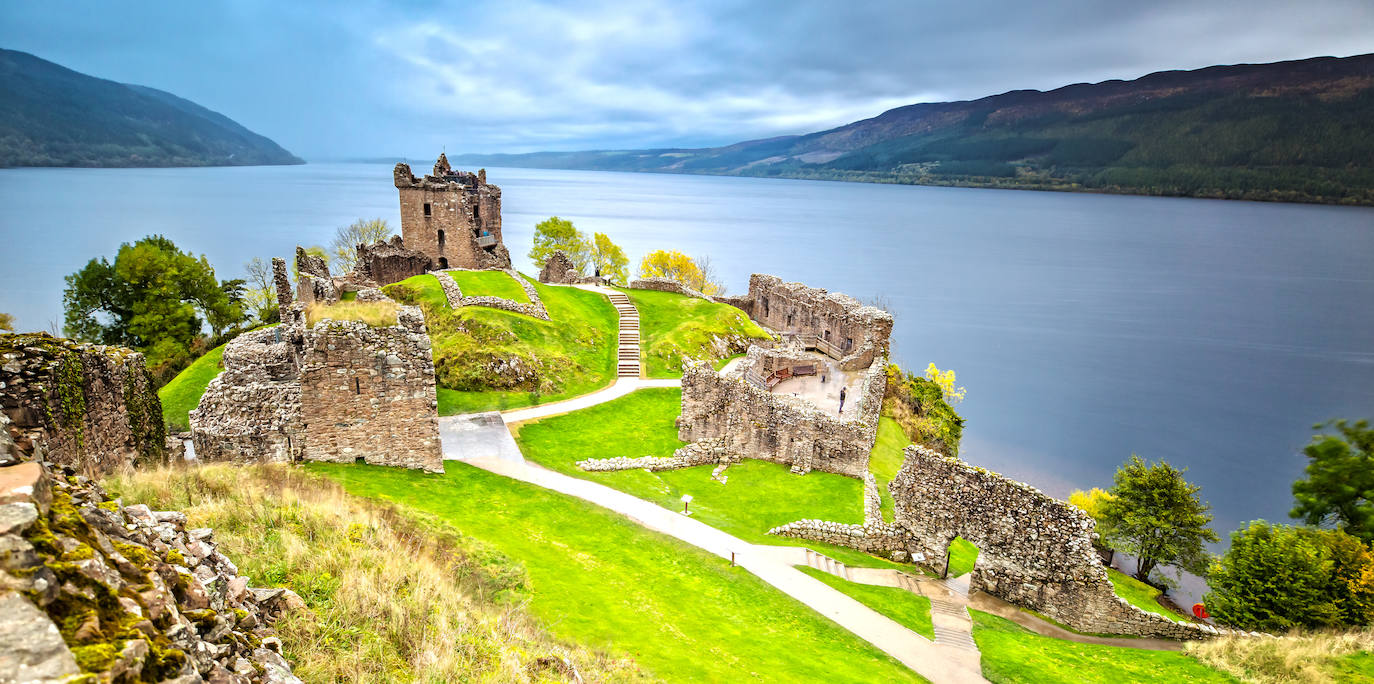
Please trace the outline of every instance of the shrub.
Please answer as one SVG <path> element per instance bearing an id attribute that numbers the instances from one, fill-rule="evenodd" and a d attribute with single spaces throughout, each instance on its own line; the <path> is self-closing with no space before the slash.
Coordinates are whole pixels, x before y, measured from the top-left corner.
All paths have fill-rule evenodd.
<path id="1" fill-rule="evenodd" d="M 884 411 L 894 419 L 913 442 L 953 455 L 957 455 L 964 421 L 945 399 L 945 393 L 940 384 L 924 377 L 907 373 L 895 364 L 889 364 L 887 371 L 887 385 L 884 402 Z"/>

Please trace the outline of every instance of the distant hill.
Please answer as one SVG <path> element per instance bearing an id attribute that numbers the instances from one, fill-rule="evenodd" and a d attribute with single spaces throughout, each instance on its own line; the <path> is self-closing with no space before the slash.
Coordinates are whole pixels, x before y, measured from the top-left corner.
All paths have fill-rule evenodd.
<path id="1" fill-rule="evenodd" d="M 1139 194 L 1374 205 L 1374 54 L 1343 58 L 1326 57 L 1258 65 L 1217 66 L 1190 71 L 1163 71 L 1134 80 L 1072 85 L 1050 91 L 1020 90 L 971 101 L 916 104 L 893 109 L 875 117 L 817 133 L 749 141 L 718 148 L 534 153 L 521 155 L 454 155 L 455 162 L 484 165 L 716 174 L 1032 189 L 1077 190 Z"/>
<path id="2" fill-rule="evenodd" d="M 142 86 L 119 83 L 82 74 L 26 53 L 0 49 L 0 166 L 150 167 L 291 164 L 304 163 L 269 139 L 251 131 L 220 114 L 166 92 Z"/>

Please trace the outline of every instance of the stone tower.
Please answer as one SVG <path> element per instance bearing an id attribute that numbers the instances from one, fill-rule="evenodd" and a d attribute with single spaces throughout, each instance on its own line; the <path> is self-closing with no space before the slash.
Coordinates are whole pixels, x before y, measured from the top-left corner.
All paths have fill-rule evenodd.
<path id="1" fill-rule="evenodd" d="M 407 163 L 398 163 L 394 169 L 394 181 L 399 193 L 403 242 L 405 247 L 428 255 L 436 268 L 505 269 L 511 266 L 509 254 L 502 241 L 501 224 L 501 189 L 486 182 L 485 169 L 476 173 L 453 171 L 445 155 L 441 153 L 431 174 L 417 180 Z"/>

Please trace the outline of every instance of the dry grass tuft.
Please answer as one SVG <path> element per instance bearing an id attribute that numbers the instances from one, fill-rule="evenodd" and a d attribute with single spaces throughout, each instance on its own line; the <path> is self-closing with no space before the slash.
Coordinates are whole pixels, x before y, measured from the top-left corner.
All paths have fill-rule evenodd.
<path id="1" fill-rule="evenodd" d="M 1345 632 L 1319 631 L 1293 634 L 1283 638 L 1224 637 L 1208 641 L 1190 642 L 1184 650 L 1202 662 L 1246 682 L 1268 683 L 1304 683 L 1321 684 L 1332 681 L 1334 667 L 1340 658 L 1364 651 L 1374 651 L 1374 628 Z"/>
<path id="2" fill-rule="evenodd" d="M 287 615 L 277 626 L 297 675 L 307 682 L 489 681 L 494 682 L 574 681 L 625 681 L 641 679 L 633 664 L 554 642 L 526 613 L 521 600 L 528 591 L 523 565 L 460 534 L 440 521 L 347 495 L 334 483 L 287 465 L 230 466 L 212 465 L 197 468 L 145 470 L 112 477 L 106 485 L 128 503 L 186 511 L 192 526 L 213 527 L 222 549 L 256 586 L 289 586 L 304 598 L 311 611 Z"/>
<path id="3" fill-rule="evenodd" d="M 356 301 L 342 301 L 331 304 L 317 302 L 308 306 L 305 312 L 308 325 L 312 326 L 317 322 L 324 319 L 359 321 L 373 327 L 385 327 L 397 325 L 397 313 L 398 305 L 393 301 L 369 301 L 361 302 Z"/>

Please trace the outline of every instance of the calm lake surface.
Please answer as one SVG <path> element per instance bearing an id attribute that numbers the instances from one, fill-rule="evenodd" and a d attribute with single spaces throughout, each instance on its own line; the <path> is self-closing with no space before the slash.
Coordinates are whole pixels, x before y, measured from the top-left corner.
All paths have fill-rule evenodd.
<path id="1" fill-rule="evenodd" d="M 609 233 L 636 260 L 651 248 L 671 248 L 711 258 L 732 292 L 744 291 L 751 272 L 764 272 L 868 299 L 881 298 L 896 317 L 894 355 L 904 366 L 954 368 L 969 394 L 959 409 L 968 421 L 962 456 L 1063 497 L 1071 488 L 1108 485 L 1114 468 L 1133 453 L 1185 466 L 1217 513 L 1215 526 L 1223 536 L 1249 518 L 1285 519 L 1311 425 L 1333 417 L 1374 417 L 1374 209 L 1176 199 L 754 179 L 489 168 L 489 179 L 503 187 L 505 239 L 521 270 L 534 273 L 525 256 L 535 222 L 552 214 L 572 219 L 581 230 Z M 96 256 L 112 256 L 120 243 L 158 232 L 211 260 L 222 278 L 237 277 L 248 258 L 292 255 L 295 244 L 328 244 L 336 227 L 360 217 L 382 216 L 399 229 L 397 198 L 389 165 L 313 164 L 293 167 L 123 170 L 37 169 L 0 170 L 0 310 L 16 314 L 20 329 L 45 329 L 61 318 L 62 277 Z"/>

